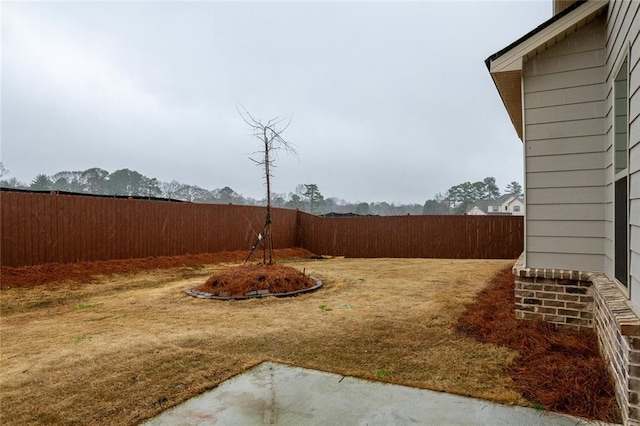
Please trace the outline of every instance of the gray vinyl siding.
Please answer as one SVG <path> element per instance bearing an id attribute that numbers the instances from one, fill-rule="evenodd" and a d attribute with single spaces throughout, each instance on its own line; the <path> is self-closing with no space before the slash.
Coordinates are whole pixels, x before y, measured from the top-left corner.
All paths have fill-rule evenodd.
<path id="1" fill-rule="evenodd" d="M 613 143 L 614 139 L 613 82 L 623 57 L 628 54 L 629 82 L 629 144 L 630 148 L 628 168 L 628 174 L 630 196 L 629 209 L 629 267 L 630 275 L 629 286 L 631 299 L 636 307 L 640 307 L 640 38 L 640 1 L 614 1 L 609 3 L 608 14 L 608 25 L 606 37 L 606 59 L 605 72 L 607 97 L 605 103 L 606 115 L 605 128 L 606 132 L 605 143 L 605 170 L 606 192 L 605 196 L 607 213 L 605 227 L 605 271 L 609 277 L 614 277 L 614 222 L 613 213 L 614 171 L 613 167 L 614 153 Z"/>
<path id="2" fill-rule="evenodd" d="M 537 188 L 541 189 L 563 187 L 572 187 L 576 188 L 585 187 L 602 186 L 604 181 L 604 169 L 594 170 L 572 170 L 550 171 L 536 171 L 527 169 L 527 189 Z M 571 155 L 565 155 L 567 163 L 573 160 Z M 571 167 L 579 168 L 582 165 L 571 163 Z"/>
<path id="3" fill-rule="evenodd" d="M 545 155 L 543 156 L 529 156 L 527 159 L 527 166 L 528 170 L 535 170 L 536 172 L 559 171 L 565 171 L 572 166 L 571 164 L 567 165 L 566 156 L 562 155 Z M 604 163 L 604 152 L 602 152 L 602 141 L 601 143 L 600 152 L 588 153 L 581 152 L 573 154 L 570 156 L 582 165 L 582 170 L 601 170 Z"/>
<path id="4" fill-rule="evenodd" d="M 527 214 L 527 225 L 534 221 L 564 221 L 571 222 L 594 221 L 600 221 L 601 225 L 605 218 L 605 212 L 603 206 L 595 203 L 583 204 L 530 204 L 527 199 L 526 216 Z M 561 269 L 572 269 L 567 267 L 563 268 L 557 267 Z M 529 266 L 542 268 L 544 266 Z M 546 268 L 557 268 L 555 267 L 547 266 Z M 552 235 L 550 232 L 545 235 Z M 553 248 L 549 247 L 551 252 Z"/>
<path id="5" fill-rule="evenodd" d="M 557 73 L 530 77 L 524 93 L 562 89 L 570 87 L 591 86 L 596 84 L 602 81 L 602 70 L 599 66 L 591 68 L 577 69 L 573 71 L 561 71 Z M 576 68 L 583 64 L 576 63 Z M 551 59 L 557 60 L 556 57 Z M 594 55 L 592 53 L 592 61 Z M 600 54 L 599 56 L 604 56 Z"/>
<path id="6" fill-rule="evenodd" d="M 602 254 L 593 255 L 585 254 L 562 253 L 554 252 L 535 252 L 527 252 L 527 264 L 538 265 L 553 265 L 558 263 L 557 260 L 558 256 L 562 256 L 562 262 L 571 265 L 572 270 L 589 271 L 592 265 L 596 263 L 601 262 Z M 554 266 L 546 266 L 549 268 L 554 268 Z"/>
<path id="7" fill-rule="evenodd" d="M 604 250 L 604 238 L 598 238 L 579 236 L 580 246 L 578 247 L 575 243 L 576 237 L 542 236 L 544 237 L 529 236 L 527 241 L 528 245 L 528 249 L 532 252 L 548 252 L 548 247 L 552 246 L 555 253 L 561 254 L 565 253 L 578 254 L 601 255 Z M 571 269 L 584 269 L 572 267 Z"/>
<path id="8" fill-rule="evenodd" d="M 602 135 L 575 137 L 568 139 L 552 139 L 538 140 L 534 143 L 528 144 L 527 149 L 527 153 L 529 158 L 541 156 L 559 156 L 565 154 L 598 153 L 602 153 L 603 145 Z"/>
<path id="9" fill-rule="evenodd" d="M 605 190 L 605 153 L 603 140 L 605 129 L 606 110 L 604 78 L 605 68 L 605 18 L 601 17 L 528 61 L 524 66 L 523 98 L 525 122 L 526 223 L 526 267 L 600 271 L 604 269 L 605 233 L 604 229 L 606 197 Z"/>
<path id="10" fill-rule="evenodd" d="M 605 202 L 605 195 L 601 186 L 596 186 L 592 187 L 580 187 L 579 192 L 574 188 L 553 188 L 531 189 L 527 192 L 527 198 L 531 204 L 536 204 L 540 205 L 547 204 L 602 204 Z M 602 235 L 604 238 L 604 226 Z"/>
<path id="11" fill-rule="evenodd" d="M 550 220 L 544 221 L 530 221 L 528 224 L 528 235 L 531 237 L 545 236 L 551 232 L 555 235 L 560 234 L 571 237 L 585 237 L 604 238 L 604 229 L 602 225 L 602 221 L 594 220 L 590 221 L 586 220 L 576 221 Z"/>

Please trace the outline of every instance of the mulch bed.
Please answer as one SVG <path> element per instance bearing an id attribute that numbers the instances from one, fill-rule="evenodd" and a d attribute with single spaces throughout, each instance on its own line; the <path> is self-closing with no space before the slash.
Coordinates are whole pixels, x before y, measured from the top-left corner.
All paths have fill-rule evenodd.
<path id="1" fill-rule="evenodd" d="M 0 289 L 23 287 L 29 287 L 67 280 L 83 280 L 95 275 L 106 275 L 120 273 L 129 273 L 147 270 L 181 267 L 194 267 L 208 264 L 242 262 L 246 259 L 249 253 L 248 251 L 231 251 L 229 252 L 209 253 L 193 255 L 152 257 L 133 259 L 81 262 L 64 264 L 54 263 L 21 267 L 0 267 Z M 317 257 L 307 250 L 299 248 L 274 249 L 274 259 L 308 259 Z"/>
<path id="2" fill-rule="evenodd" d="M 198 291 L 228 297 L 244 296 L 254 292 L 266 292 L 273 294 L 289 293 L 311 288 L 316 286 L 316 281 L 305 274 L 291 267 L 280 265 L 249 264 L 226 269 L 213 275 L 202 285 L 194 289 Z"/>
<path id="3" fill-rule="evenodd" d="M 510 267 L 497 275 L 489 285 L 459 319 L 458 329 L 483 341 L 506 347 L 518 351 L 520 355 L 509 369 L 509 373 L 522 395 L 536 406 L 542 406 L 548 410 L 609 422 L 621 422 L 620 412 L 615 399 L 614 386 L 606 365 L 598 350 L 597 336 L 593 330 L 572 330 L 560 328 L 548 322 L 516 320 L 514 312 L 514 279 Z"/>

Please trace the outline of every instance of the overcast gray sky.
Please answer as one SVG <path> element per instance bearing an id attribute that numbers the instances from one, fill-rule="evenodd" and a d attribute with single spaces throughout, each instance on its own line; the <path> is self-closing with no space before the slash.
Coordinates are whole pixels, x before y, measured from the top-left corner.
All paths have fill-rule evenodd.
<path id="1" fill-rule="evenodd" d="M 522 148 L 483 61 L 551 16 L 552 1 L 494 2 L 268 2 L 2 2 L 2 97 L 1 159 L 11 176 L 28 183 L 36 174 L 101 167 L 111 172 L 124 167 L 163 181 L 176 180 L 210 189 L 228 186 L 247 197 L 264 197 L 261 171 L 247 157 L 260 147 L 235 109 L 238 102 L 258 118 L 294 116 L 285 138 L 296 145 L 299 158 L 281 155 L 274 172 L 273 191 L 280 193 L 292 192 L 297 184 L 316 183 L 323 195 L 354 201 L 420 203 L 455 184 L 494 176 L 502 190 L 512 180 L 522 181 Z"/>

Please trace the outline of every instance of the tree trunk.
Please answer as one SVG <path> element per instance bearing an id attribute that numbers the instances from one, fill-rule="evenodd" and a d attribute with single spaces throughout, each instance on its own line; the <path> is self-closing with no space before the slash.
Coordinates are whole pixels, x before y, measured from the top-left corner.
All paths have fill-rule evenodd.
<path id="1" fill-rule="evenodd" d="M 270 171 L 269 164 L 270 166 L 269 151 L 269 141 L 267 136 L 266 127 L 264 130 L 265 158 L 265 170 L 267 193 L 267 203 L 265 223 L 265 245 L 269 255 L 269 265 L 273 264 L 273 247 L 271 229 L 271 202 L 270 179 Z M 265 255 L 263 251 L 263 263 L 266 263 Z"/>

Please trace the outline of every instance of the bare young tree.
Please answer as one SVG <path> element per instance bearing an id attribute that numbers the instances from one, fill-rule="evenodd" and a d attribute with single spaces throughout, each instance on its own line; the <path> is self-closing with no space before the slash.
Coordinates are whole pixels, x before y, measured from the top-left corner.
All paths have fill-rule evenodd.
<path id="1" fill-rule="evenodd" d="M 274 162 L 278 151 L 284 151 L 291 154 L 297 155 L 293 145 L 285 140 L 281 135 L 289 126 L 291 122 L 291 117 L 287 118 L 281 118 L 277 117 L 264 121 L 254 118 L 241 104 L 237 108 L 238 112 L 243 120 L 250 128 L 254 137 L 261 141 L 262 149 L 252 154 L 260 156 L 256 158 L 248 157 L 257 165 L 264 168 L 264 173 L 266 189 L 266 200 L 267 200 L 263 232 L 257 236 L 263 247 L 263 263 L 267 264 L 267 252 L 268 254 L 268 264 L 273 264 L 273 242 L 271 224 L 271 185 L 272 169 L 275 168 Z"/>

